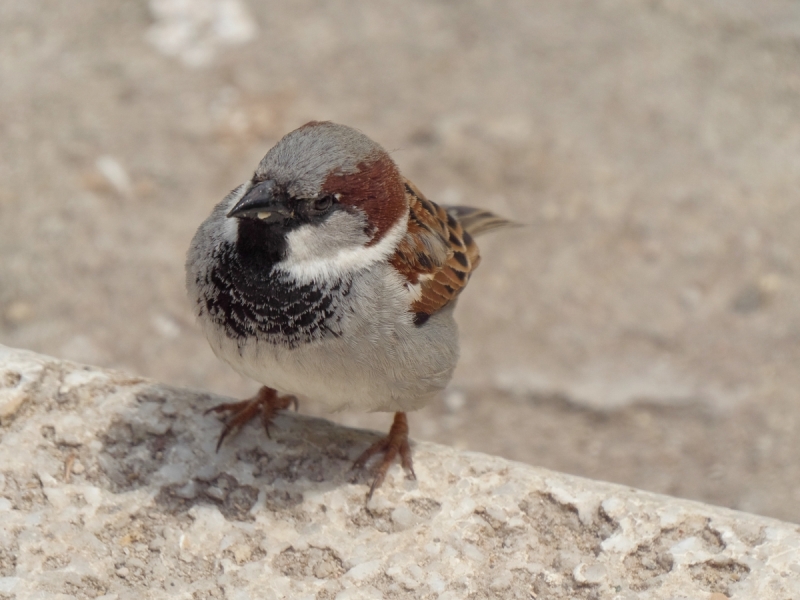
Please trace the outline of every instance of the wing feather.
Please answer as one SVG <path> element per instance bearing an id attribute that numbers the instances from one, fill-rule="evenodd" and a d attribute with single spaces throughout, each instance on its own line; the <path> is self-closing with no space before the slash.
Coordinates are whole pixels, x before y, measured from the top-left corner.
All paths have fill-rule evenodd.
<path id="1" fill-rule="evenodd" d="M 391 263 L 406 279 L 413 298 L 410 310 L 415 314 L 415 322 L 421 324 L 430 316 L 454 300 L 466 285 L 471 274 L 480 262 L 480 253 L 472 236 L 510 223 L 487 211 L 466 207 L 443 207 L 429 200 L 409 181 L 405 179 L 405 188 L 409 206 L 409 219 L 407 235 L 400 242 Z"/>

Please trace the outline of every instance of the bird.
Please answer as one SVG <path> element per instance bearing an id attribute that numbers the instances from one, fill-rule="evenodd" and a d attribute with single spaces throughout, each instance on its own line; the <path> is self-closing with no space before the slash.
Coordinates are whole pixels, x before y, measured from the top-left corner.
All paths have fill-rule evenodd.
<path id="1" fill-rule="evenodd" d="M 315 399 L 332 411 L 349 410 L 395 412 L 389 433 L 363 451 L 352 466 L 359 471 L 380 455 L 366 499 L 368 503 L 397 458 L 409 478 L 415 479 L 406 413 L 427 405 L 450 382 L 459 354 L 457 327 L 452 310 L 481 258 L 473 237 L 513 223 L 488 211 L 471 207 L 439 205 L 426 198 L 414 184 L 403 176 L 387 151 L 357 129 L 327 121 L 312 121 L 285 135 L 260 161 L 251 179 L 229 192 L 199 227 L 191 243 L 186 259 L 186 287 L 195 315 L 215 355 L 240 374 L 262 385 L 255 397 L 212 407 L 209 411 L 228 416 L 217 443 L 217 451 L 228 434 L 259 415 L 267 433 L 276 414 L 305 398 Z"/>

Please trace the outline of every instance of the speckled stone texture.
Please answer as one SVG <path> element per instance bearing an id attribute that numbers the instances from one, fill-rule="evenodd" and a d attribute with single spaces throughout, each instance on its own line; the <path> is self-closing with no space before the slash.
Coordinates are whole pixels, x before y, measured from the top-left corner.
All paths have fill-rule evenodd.
<path id="1" fill-rule="evenodd" d="M 0 346 L 0 598 L 123 599 L 162 598 L 303 599 L 409 598 L 640 599 L 800 599 L 800 526 L 552 472 L 489 456 L 421 443 L 414 446 L 418 482 L 407 481 L 396 467 L 368 506 L 364 505 L 367 477 L 352 478 L 350 463 L 378 435 L 288 413 L 278 418 L 269 440 L 258 426 L 250 425 L 214 453 L 220 423 L 202 411 L 226 399 Z"/>

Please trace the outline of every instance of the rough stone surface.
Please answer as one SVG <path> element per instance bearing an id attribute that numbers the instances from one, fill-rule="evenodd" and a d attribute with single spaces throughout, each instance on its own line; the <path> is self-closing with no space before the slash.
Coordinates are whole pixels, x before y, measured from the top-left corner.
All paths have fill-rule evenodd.
<path id="1" fill-rule="evenodd" d="M 326 0 L 5 0 L 0 9 L 0 344 L 132 372 L 172 384 L 241 397 L 256 389 L 215 358 L 195 323 L 184 290 L 183 262 L 192 234 L 217 201 L 250 175 L 263 154 L 285 133 L 312 119 L 330 119 L 357 127 L 389 149 L 403 172 L 434 201 L 478 205 L 530 224 L 528 229 L 480 239 L 484 260 L 458 304 L 463 353 L 454 381 L 464 399 L 410 415 L 411 432 L 418 438 L 800 523 L 800 249 L 800 12 L 797 0 Z M 387 416 L 345 413 L 334 417 L 347 426 L 388 428 Z"/>
<path id="2" fill-rule="evenodd" d="M 279 417 L 269 440 L 258 427 L 248 426 L 215 454 L 219 422 L 202 414 L 222 398 L 0 346 L 0 399 L 5 405 L 0 431 L 0 598 L 116 599 L 163 598 L 308 599 L 409 598 L 639 599 L 643 598 L 792 600 L 800 597 L 800 526 L 553 472 L 497 458 L 426 443 L 414 445 L 418 482 L 406 481 L 397 467 L 369 505 L 365 507 L 366 480 L 349 474 L 349 464 L 377 434 L 289 413 Z"/>

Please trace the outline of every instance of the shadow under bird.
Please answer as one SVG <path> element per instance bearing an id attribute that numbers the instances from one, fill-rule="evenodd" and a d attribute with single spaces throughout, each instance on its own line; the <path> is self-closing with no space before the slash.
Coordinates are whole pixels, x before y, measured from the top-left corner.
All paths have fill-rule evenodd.
<path id="1" fill-rule="evenodd" d="M 414 478 L 406 412 L 423 407 L 449 383 L 458 357 L 457 327 L 453 317 L 454 304 L 481 259 L 473 236 L 511 223 L 489 212 L 469 207 L 436 205 L 401 175 L 387 151 L 357 130 L 329 122 L 311 122 L 287 134 L 264 156 L 251 180 L 242 184 L 217 205 L 195 234 L 186 261 L 187 290 L 196 314 L 214 353 L 241 374 L 264 385 L 252 399 L 217 406 L 210 411 L 228 414 L 217 448 L 230 432 L 259 415 L 267 430 L 277 411 L 288 408 L 298 398 L 314 398 L 331 409 L 396 412 L 388 435 L 365 450 L 352 466 L 363 469 L 373 456 L 381 455 L 367 499 L 382 483 L 391 464 L 398 458 L 409 476 Z"/>

